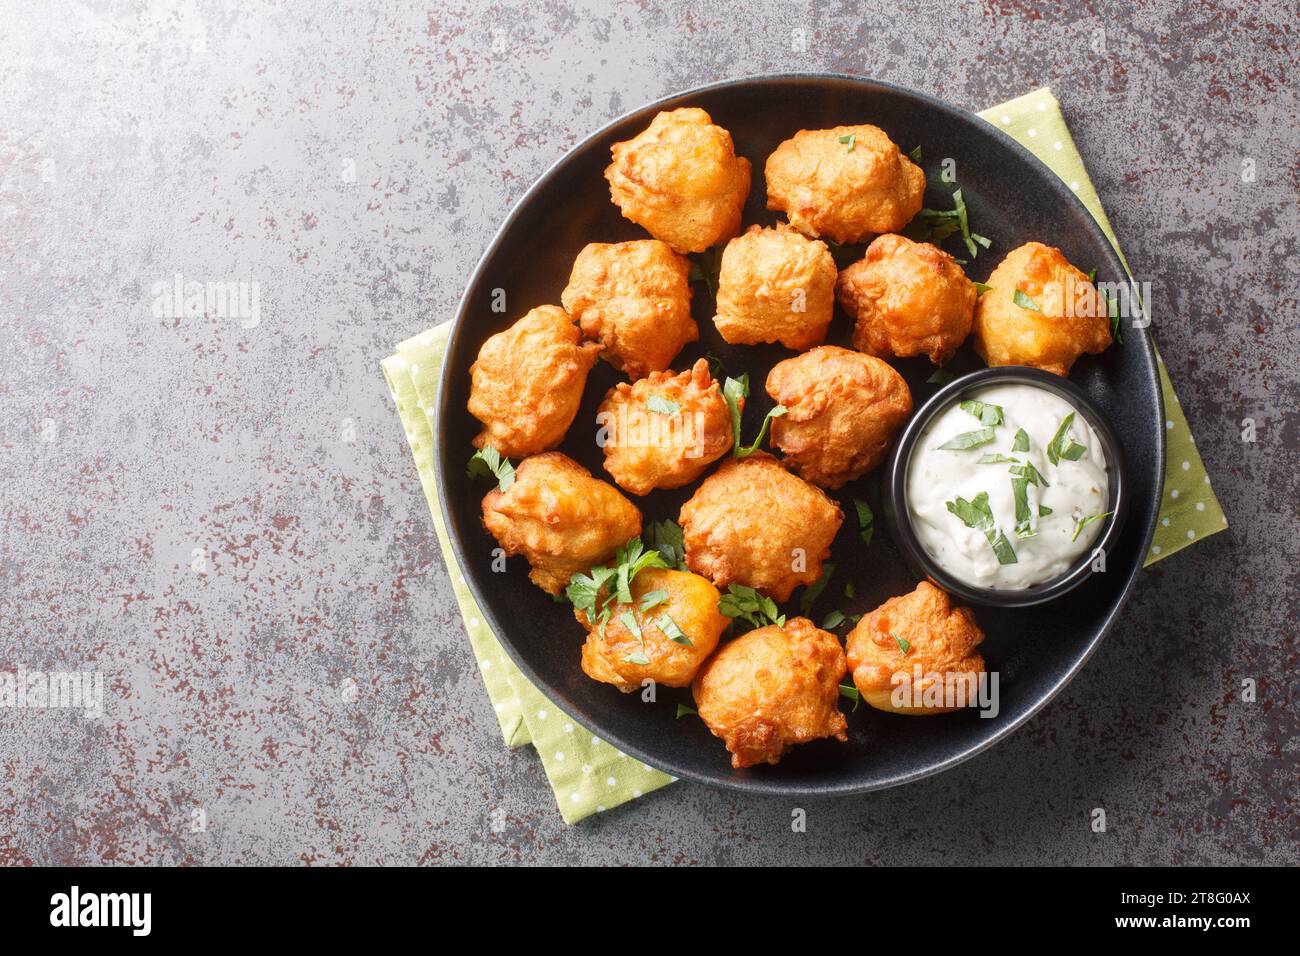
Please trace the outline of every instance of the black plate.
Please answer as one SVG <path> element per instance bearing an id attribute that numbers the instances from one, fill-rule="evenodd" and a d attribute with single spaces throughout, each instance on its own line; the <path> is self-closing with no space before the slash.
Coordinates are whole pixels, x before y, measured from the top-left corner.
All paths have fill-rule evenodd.
<path id="1" fill-rule="evenodd" d="M 1114 620 L 1132 587 L 1153 534 L 1163 479 L 1163 413 L 1154 353 L 1145 330 L 1126 329 L 1124 343 L 1077 363 L 1071 377 L 1107 415 L 1126 451 L 1132 516 L 1103 573 L 1060 599 L 1031 609 L 977 608 L 987 666 L 1000 673 L 1000 714 L 989 720 L 972 711 L 924 718 L 891 716 L 864 708 L 849 715 L 849 744 L 827 740 L 795 748 L 778 766 L 733 770 L 723 745 L 695 717 L 675 718 L 677 702 L 690 702 L 689 691 L 661 689 L 654 705 L 587 678 L 579 668 L 583 632 L 568 609 L 528 582 L 525 559 L 512 558 L 505 574 L 491 572 L 493 541 L 479 523 L 486 482 L 467 479 L 465 469 L 479 425 L 467 412 L 470 366 L 483 342 L 538 304 L 558 304 L 575 256 L 586 243 L 648 238 L 611 204 L 604 175 L 612 143 L 633 137 L 662 109 L 700 106 L 733 135 L 738 153 L 752 160 L 755 177 L 743 223 L 771 224 L 779 218 L 765 209 L 764 161 L 777 145 L 799 129 L 868 122 L 880 126 L 906 151 L 919 144 L 930 183 L 925 205 L 951 209 L 950 188 L 936 182 L 939 161 L 952 156 L 974 228 L 994 242 L 965 268 L 972 279 L 983 280 L 1006 252 L 1031 239 L 1054 245 L 1084 271 L 1097 265 L 1099 280 L 1120 281 L 1126 273 L 1093 218 L 1060 179 L 1016 142 L 980 118 L 920 94 L 856 77 L 798 74 L 745 79 L 699 88 L 636 110 L 577 145 L 529 189 L 505 221 L 469 282 L 450 337 L 435 420 L 441 503 L 456 553 L 487 621 L 521 670 L 566 713 L 616 747 L 675 776 L 736 789 L 788 794 L 861 792 L 905 783 L 953 766 L 1009 733 L 1049 700 L 1076 673 Z M 837 493 L 847 517 L 832 550 L 837 572 L 811 617 L 818 621 L 832 609 L 858 614 L 914 587 L 917 581 L 882 526 L 869 548 L 860 545 L 851 498 L 862 497 L 882 516 L 878 469 Z M 748 370 L 755 393 L 745 413 L 744 434 L 749 439 L 772 404 L 761 388 L 770 365 L 793 354 L 779 347 L 729 347 L 712 326 L 712 295 L 696 282 L 692 307 L 702 334 L 673 364 L 681 370 L 708 351 L 722 358 L 732 375 Z M 581 410 L 560 449 L 606 479 L 594 440 L 596 405 L 621 376 L 600 362 L 588 380 Z M 648 520 L 676 516 L 692 488 L 634 499 Z M 923 358 L 895 362 L 920 406 L 939 386 L 926 383 L 932 366 Z M 851 325 L 838 311 L 828 342 L 846 345 Z M 960 374 L 982 365 L 966 346 L 949 367 Z M 835 250 L 841 266 L 861 256 L 859 246 Z M 491 311 L 494 289 L 507 293 L 507 313 Z M 843 584 L 854 582 L 856 599 L 843 599 Z M 963 259 L 959 237 L 944 246 Z"/>

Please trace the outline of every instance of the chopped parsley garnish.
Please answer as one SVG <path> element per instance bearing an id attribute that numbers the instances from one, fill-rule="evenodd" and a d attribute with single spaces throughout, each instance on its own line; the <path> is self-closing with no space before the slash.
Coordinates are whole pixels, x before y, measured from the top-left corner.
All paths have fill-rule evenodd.
<path id="1" fill-rule="evenodd" d="M 823 620 L 821 624 L 821 629 L 830 631 L 844 623 L 847 619 L 845 615 L 838 610 L 832 610 Z"/>
<path id="2" fill-rule="evenodd" d="M 1025 309 L 1042 313 L 1041 308 L 1037 302 L 1018 288 L 1013 292 L 1013 301 L 1015 305 Z"/>
<path id="3" fill-rule="evenodd" d="M 663 558 L 667 567 L 685 571 L 685 553 L 683 532 L 680 526 L 670 519 L 650 523 L 643 532 L 647 546 L 658 551 Z"/>
<path id="4" fill-rule="evenodd" d="M 839 142 L 847 146 L 846 152 L 850 153 L 854 150 L 856 141 L 856 133 L 851 133 L 837 137 Z"/>
<path id="5" fill-rule="evenodd" d="M 657 628 L 671 641 L 685 646 L 694 647 L 693 643 L 669 614 L 663 613 L 654 622 Z"/>
<path id="6" fill-rule="evenodd" d="M 1026 452 L 1030 450 L 1030 443 L 1028 435 L 1024 428 L 1020 428 L 1016 433 L 1013 439 L 1012 450 L 1015 451 Z"/>
<path id="7" fill-rule="evenodd" d="M 1032 526 L 1032 516 L 1028 501 L 1028 479 L 1024 477 L 1014 477 L 1011 481 L 1015 506 L 1015 533 L 1018 538 L 1027 538 L 1037 535 Z"/>
<path id="8" fill-rule="evenodd" d="M 676 706 L 676 718 L 679 719 L 686 715 L 698 715 L 697 711 L 685 704 L 678 703 Z"/>
<path id="9" fill-rule="evenodd" d="M 838 687 L 840 695 L 854 702 L 853 711 L 857 710 L 861 701 L 861 695 L 857 687 L 852 684 L 840 684 Z"/>
<path id="10" fill-rule="evenodd" d="M 990 290 L 991 286 L 982 282 L 975 281 L 973 283 L 977 290 L 977 297 L 982 295 Z"/>
<path id="11" fill-rule="evenodd" d="M 499 491 L 506 492 L 515 480 L 515 470 L 509 460 L 502 457 L 490 443 L 474 454 L 468 462 L 467 475 L 471 478 L 493 476 L 497 478 Z"/>
<path id="12" fill-rule="evenodd" d="M 1107 304 L 1108 313 L 1110 321 L 1112 338 L 1116 343 L 1123 344 L 1121 316 L 1120 318 L 1118 301 L 1100 292 L 1098 294 Z"/>
<path id="13" fill-rule="evenodd" d="M 710 352 L 704 356 L 708 364 L 711 377 L 717 379 L 723 377 L 727 371 L 726 366 L 722 359 Z"/>
<path id="14" fill-rule="evenodd" d="M 748 373 L 741 375 L 738 379 L 729 377 L 725 380 L 722 391 L 731 415 L 733 442 L 733 452 L 740 448 L 740 438 L 741 416 L 745 399 L 749 394 L 749 388 Z"/>
<path id="15" fill-rule="evenodd" d="M 1038 510 L 1039 517 L 1044 517 L 1049 515 L 1053 513 L 1052 509 L 1044 505 L 1040 504 Z"/>
<path id="16" fill-rule="evenodd" d="M 1044 477 L 1031 462 L 1026 461 L 1023 465 L 1015 465 L 1009 469 L 1010 474 L 1018 478 L 1024 478 L 1031 484 L 1036 484 L 1044 488 L 1051 487 Z"/>
<path id="17" fill-rule="evenodd" d="M 710 248 L 699 254 L 698 259 L 692 262 L 689 274 L 688 281 L 704 281 L 709 290 L 711 295 L 716 295 L 722 255 L 725 244 Z"/>
<path id="18" fill-rule="evenodd" d="M 669 593 L 661 588 L 644 593 L 640 600 L 640 611 L 645 612 L 669 599 Z"/>
<path id="19" fill-rule="evenodd" d="M 564 592 L 576 610 L 584 612 L 589 622 L 597 627 L 598 633 L 603 637 L 606 624 L 614 612 L 614 605 L 632 605 L 634 600 L 631 591 L 632 582 L 640 571 L 648 567 L 668 567 L 659 551 L 645 549 L 639 536 L 616 550 L 615 566 L 593 567 L 588 574 L 576 573 Z M 627 623 L 624 615 L 631 614 L 631 610 L 620 613 L 620 619 Z M 638 632 L 629 624 L 628 630 Z"/>
<path id="20" fill-rule="evenodd" d="M 995 426 L 1003 423 L 1003 410 L 1000 406 L 967 399 L 960 402 L 960 408 L 979 419 L 984 426 Z"/>
<path id="21" fill-rule="evenodd" d="M 727 593 L 722 595 L 718 605 L 720 613 L 734 619 L 739 618 L 754 627 L 760 627 L 772 624 L 783 626 L 786 620 L 785 615 L 780 613 L 775 601 L 771 598 L 758 592 L 754 588 L 733 583 L 729 585 Z"/>
<path id="22" fill-rule="evenodd" d="M 649 411 L 662 415 L 673 416 L 677 415 L 680 411 L 680 406 L 675 402 L 669 400 L 657 395 L 652 395 L 646 401 L 646 406 Z"/>
<path id="23" fill-rule="evenodd" d="M 967 450 L 987 444 L 995 439 L 994 427 L 986 427 L 980 429 L 959 434 L 937 447 L 941 450 Z"/>
<path id="24" fill-rule="evenodd" d="M 945 385 L 952 381 L 954 377 L 953 373 L 943 368 L 936 368 L 932 374 L 927 378 L 927 383 Z"/>
<path id="25" fill-rule="evenodd" d="M 1046 453 L 1049 460 L 1053 465 L 1059 465 L 1060 460 L 1078 461 L 1086 450 L 1084 446 L 1073 441 L 1070 435 L 1070 428 L 1076 415 L 1072 411 L 1064 420 L 1051 441 L 1046 448 Z"/>
<path id="26" fill-rule="evenodd" d="M 743 459 L 753 454 L 759 447 L 765 438 L 772 419 L 784 416 L 788 410 L 784 405 L 777 405 L 767 413 L 760 428 L 758 435 L 752 444 L 745 446 L 734 446 L 734 453 L 735 457 Z"/>
<path id="27" fill-rule="evenodd" d="M 907 639 L 899 637 L 891 633 L 899 647 L 901 652 L 905 655 L 910 652 L 911 644 Z"/>
<path id="28" fill-rule="evenodd" d="M 800 600 L 800 610 L 806 616 L 810 611 L 813 605 L 821 596 L 835 570 L 835 565 L 830 562 L 825 562 L 822 567 L 819 577 L 805 588 Z"/>
<path id="29" fill-rule="evenodd" d="M 860 538 L 865 545 L 870 545 L 874 532 L 874 515 L 870 506 L 863 500 L 854 497 L 853 501 L 858 521 Z"/>
<path id="30" fill-rule="evenodd" d="M 1108 511 L 1104 513 L 1092 515 L 1077 519 L 1075 528 L 1071 540 L 1076 541 L 1084 527 L 1094 522 L 1102 520 L 1110 516 L 1113 512 Z"/>
<path id="31" fill-rule="evenodd" d="M 968 210 L 962 192 L 959 187 L 952 194 L 953 210 L 938 210 L 923 208 L 902 233 L 914 241 L 928 242 L 938 245 L 950 236 L 959 232 L 971 258 L 976 258 L 980 247 L 990 248 L 991 240 L 970 231 Z M 956 260 L 964 265 L 967 260 Z"/>
<path id="32" fill-rule="evenodd" d="M 908 153 L 909 157 L 912 162 L 919 165 L 922 161 L 922 148 L 919 144 Z"/>
<path id="33" fill-rule="evenodd" d="M 845 584 L 844 591 L 844 595 L 846 599 L 851 599 L 855 597 L 855 588 L 851 580 Z"/>
<path id="34" fill-rule="evenodd" d="M 980 492 L 970 501 L 958 496 L 955 501 L 945 502 L 947 510 L 959 519 L 968 527 L 984 533 L 1001 564 L 1012 564 L 1018 562 L 1013 548 L 1002 532 L 997 527 L 988 500 L 988 492 Z"/>
<path id="35" fill-rule="evenodd" d="M 639 649 L 623 659 L 627 662 L 644 666 L 650 663 L 645 653 L 644 635 L 638 622 L 633 612 L 630 610 L 619 613 L 619 620 L 624 626 L 638 641 Z"/>
<path id="36" fill-rule="evenodd" d="M 977 464 L 1019 463 L 1019 459 L 999 453 L 986 453 L 978 459 Z"/>
<path id="37" fill-rule="evenodd" d="M 953 200 L 960 230 L 965 244 L 972 259 L 977 257 L 978 249 L 970 230 L 968 218 L 968 211 L 962 195 L 962 191 L 959 187 L 953 193 Z"/>

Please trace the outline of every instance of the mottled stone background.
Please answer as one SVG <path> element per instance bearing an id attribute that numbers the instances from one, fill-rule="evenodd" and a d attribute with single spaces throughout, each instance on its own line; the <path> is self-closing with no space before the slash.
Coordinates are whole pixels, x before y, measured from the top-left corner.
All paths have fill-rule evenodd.
<path id="1" fill-rule="evenodd" d="M 1130 863 L 1300 862 L 1297 781 L 1297 254 L 1297 24 L 1293 3 L 938 2 L 873 4 L 760 2 L 440 5 L 298 2 L 35 4 L 3 0 L 0 20 L 0 668 L 96 668 L 108 675 L 106 717 L 91 722 L 65 712 L 0 711 L 0 861 L 11 863 L 671 862 Z M 1117 628 L 1071 687 L 1011 740 L 937 779 L 859 798 L 808 803 L 808 833 L 790 833 L 791 803 L 677 785 L 573 828 L 562 824 L 534 753 L 505 750 L 464 638 L 419 485 L 377 364 L 395 342 L 451 315 L 467 275 L 506 211 L 538 174 L 592 129 L 651 98 L 721 78 L 792 69 L 843 70 L 908 85 L 974 110 L 1051 83 L 1136 272 L 1154 282 L 1157 334 L 1232 528 L 1147 572 Z M 261 322 L 154 316 L 153 285 L 187 279 L 259 282 Z M 1258 680 L 1259 701 L 1245 705 L 1237 693 L 1244 677 Z M 1093 807 L 1107 809 L 1108 832 L 1090 832 Z M 1242 418 L 1258 421 L 1258 442 L 1242 442 Z M 808 53 L 791 52 L 794 29 L 807 31 Z"/>

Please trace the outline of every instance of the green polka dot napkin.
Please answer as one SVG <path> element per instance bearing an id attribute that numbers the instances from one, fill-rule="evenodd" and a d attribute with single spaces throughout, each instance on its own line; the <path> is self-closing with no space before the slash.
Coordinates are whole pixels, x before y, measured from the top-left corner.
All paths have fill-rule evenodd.
<path id="1" fill-rule="evenodd" d="M 1146 566 L 1228 526 L 1226 518 L 1213 492 L 1209 478 L 1164 365 L 1157 354 L 1166 419 L 1166 478 L 1160 518 L 1146 562 Z M 1043 88 L 980 113 L 981 118 L 999 127 L 1031 151 L 1070 186 L 1093 215 L 1122 260 L 1123 254 L 1059 109 L 1059 105 L 1049 88 Z"/>
<path id="2" fill-rule="evenodd" d="M 670 783 L 675 779 L 617 751 L 568 717 L 523 677 L 486 625 L 453 554 L 437 500 L 430 413 L 433 408 L 450 324 L 445 322 L 404 342 L 381 364 L 405 430 L 475 658 L 508 747 L 534 745 L 566 822 L 573 823 Z M 1160 372 L 1167 422 L 1167 478 L 1160 522 L 1147 565 L 1227 526 L 1162 362 Z M 1113 233 L 1049 88 L 1044 88 L 979 114 L 1025 145 L 1074 188 L 1118 250 Z M 577 667 L 578 644 L 575 630 L 574 659 Z"/>

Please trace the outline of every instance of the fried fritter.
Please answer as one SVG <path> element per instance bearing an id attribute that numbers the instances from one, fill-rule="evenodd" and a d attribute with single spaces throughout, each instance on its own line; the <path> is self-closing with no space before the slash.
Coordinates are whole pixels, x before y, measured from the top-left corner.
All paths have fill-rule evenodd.
<path id="1" fill-rule="evenodd" d="M 708 113 L 700 108 L 684 108 L 658 113 L 648 128 L 630 140 L 613 144 L 613 161 L 605 172 L 613 202 L 620 208 L 624 217 L 644 227 L 652 236 L 669 244 L 678 253 L 700 252 L 737 234 L 751 182 L 751 168 L 748 159 L 736 156 L 730 132 L 714 124 Z"/>
<path id="2" fill-rule="evenodd" d="M 952 606 L 947 593 L 924 580 L 911 593 L 893 598 L 860 619 L 847 637 L 847 659 L 853 679 L 864 700 L 876 709 L 902 714 L 925 715 L 950 712 L 959 708 L 961 701 L 973 702 L 970 692 L 984 668 L 984 659 L 975 649 L 985 638 L 969 608 Z M 958 701 L 958 706 L 943 706 L 943 702 Z M 894 699 L 896 675 L 898 700 Z"/>
<path id="3" fill-rule="evenodd" d="M 912 411 L 911 393 L 905 381 L 886 361 L 836 346 L 822 346 L 774 365 L 765 381 L 768 394 L 788 411 L 772 423 L 772 443 L 783 452 L 786 465 L 810 482 L 833 490 L 877 466 L 885 457 L 890 441 Z"/>
<path id="4" fill-rule="evenodd" d="M 718 611 L 719 593 L 705 578 L 688 572 L 648 567 L 637 574 L 630 587 L 634 601 L 629 605 L 616 604 L 602 630 L 588 620 L 586 611 L 576 610 L 574 614 L 589 633 L 582 651 L 582 669 L 591 679 L 612 684 L 625 693 L 636 691 L 646 679 L 668 687 L 687 687 L 703 662 L 714 651 L 721 635 L 731 621 Z M 628 628 L 624 615 L 631 614 L 640 634 Z M 641 605 L 654 601 L 647 609 Z"/>
<path id="5" fill-rule="evenodd" d="M 508 555 L 523 554 L 531 566 L 530 579 L 549 594 L 558 595 L 567 585 L 573 574 L 607 562 L 619 547 L 640 533 L 642 521 L 640 511 L 613 486 L 592 476 L 585 468 L 560 452 L 548 452 L 526 458 L 516 469 L 514 482 L 505 493 L 495 488 L 482 501 L 482 519 L 485 527 L 496 539 Z"/>
<path id="6" fill-rule="evenodd" d="M 721 258 L 714 323 L 725 341 L 732 344 L 780 343 L 790 349 L 803 350 L 823 342 L 833 314 L 836 265 L 825 243 L 809 239 L 784 224 L 775 228 L 761 228 L 756 225 L 728 243 Z"/>
<path id="7" fill-rule="evenodd" d="M 785 212 L 791 225 L 808 236 L 829 238 L 839 243 L 858 243 L 870 234 L 895 232 L 903 228 L 921 210 L 926 181 L 924 172 L 899 150 L 883 130 L 870 124 L 819 130 L 802 130 L 779 145 L 766 161 L 767 208 Z"/>
<path id="8" fill-rule="evenodd" d="M 894 233 L 877 237 L 866 250 L 865 257 L 839 273 L 837 295 L 846 312 L 855 319 L 853 346 L 861 352 L 883 358 L 928 355 L 933 363 L 943 365 L 969 335 L 978 294 L 975 286 L 950 255 L 930 243 L 918 243 Z"/>
<path id="9" fill-rule="evenodd" d="M 792 746 L 829 736 L 847 742 L 847 722 L 837 705 L 839 684 L 846 672 L 846 658 L 835 635 L 820 629 L 805 618 L 793 618 L 782 627 L 773 625 L 755 629 L 728 643 L 703 665 L 693 684 L 693 693 L 699 716 L 714 735 L 722 739 L 732 756 L 732 767 L 743 768 L 762 763 L 776 764 Z"/>
<path id="10" fill-rule="evenodd" d="M 563 439 L 579 407 L 586 378 L 597 357 L 600 345 L 580 343 L 581 333 L 568 314 L 557 306 L 545 305 L 533 309 L 507 329 L 486 339 L 470 369 L 472 384 L 467 410 L 485 426 L 472 442 L 478 449 L 490 444 L 505 457 L 525 457 L 556 447 Z"/>
<path id="11" fill-rule="evenodd" d="M 605 346 L 600 356 L 635 380 L 649 373 L 666 370 L 684 345 L 699 338 L 698 328 L 691 315 L 690 262 L 659 240 L 640 240 L 613 244 L 593 243 L 586 246 L 576 258 L 567 287 L 562 292 L 562 304 L 578 322 L 584 336 Z"/>
<path id="12" fill-rule="evenodd" d="M 622 489 L 642 496 L 653 490 L 678 488 L 697 479 L 709 465 L 730 451 L 733 441 L 730 411 L 716 381 L 711 378 L 707 360 L 699 358 L 691 370 L 680 373 L 655 372 L 632 384 L 620 383 L 608 392 L 597 413 L 598 441 L 603 447 L 606 469 Z"/>
<path id="13" fill-rule="evenodd" d="M 722 587 L 733 582 L 758 589 L 779 602 L 786 601 L 795 587 L 816 581 L 844 516 L 838 505 L 823 492 L 787 470 L 779 460 L 758 451 L 746 459 L 729 459 L 702 483 L 680 512 L 688 567 Z"/>
<path id="14" fill-rule="evenodd" d="M 1108 306 L 1102 301 L 1086 275 L 1067 261 L 1059 249 L 1030 241 L 1009 253 L 985 281 L 990 288 L 979 297 L 973 325 L 973 347 L 989 366 L 1024 365 L 1037 367 L 1064 377 L 1081 353 L 1099 354 L 1112 343 Z M 1018 305 L 1015 298 L 1018 291 L 1023 297 Z"/>

